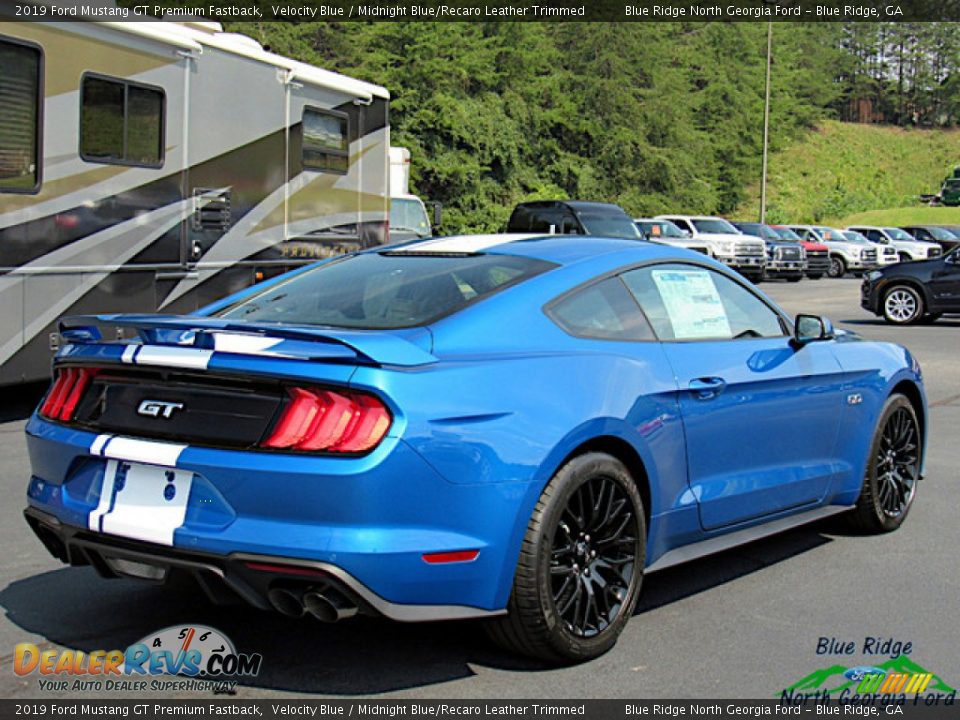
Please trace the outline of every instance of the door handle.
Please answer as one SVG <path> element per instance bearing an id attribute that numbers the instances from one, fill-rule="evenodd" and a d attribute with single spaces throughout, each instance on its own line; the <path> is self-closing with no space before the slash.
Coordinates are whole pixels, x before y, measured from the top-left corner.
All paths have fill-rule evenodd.
<path id="1" fill-rule="evenodd" d="M 726 386 L 725 379 L 718 377 L 702 377 L 691 380 L 688 387 L 697 399 L 704 400 L 712 399 L 721 393 Z"/>

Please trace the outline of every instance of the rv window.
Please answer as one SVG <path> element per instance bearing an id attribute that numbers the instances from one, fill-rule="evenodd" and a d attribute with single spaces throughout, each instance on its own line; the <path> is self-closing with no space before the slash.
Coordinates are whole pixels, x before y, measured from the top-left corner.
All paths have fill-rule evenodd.
<path id="1" fill-rule="evenodd" d="M 0 76 L 0 192 L 36 192 L 40 184 L 39 122 L 40 112 L 41 53 L 37 48 L 0 40 L 0 66 L 4 69 Z"/>
<path id="2" fill-rule="evenodd" d="M 80 154 L 83 159 L 90 162 L 114 163 L 150 167 L 162 166 L 163 156 L 164 97 L 161 90 L 123 81 L 88 75 L 83 78 L 81 102 Z"/>
<path id="3" fill-rule="evenodd" d="M 303 114 L 302 131 L 303 135 L 302 146 L 302 162 L 304 169 L 329 172 L 344 173 L 348 171 L 349 150 L 348 121 L 346 116 L 305 107 Z"/>

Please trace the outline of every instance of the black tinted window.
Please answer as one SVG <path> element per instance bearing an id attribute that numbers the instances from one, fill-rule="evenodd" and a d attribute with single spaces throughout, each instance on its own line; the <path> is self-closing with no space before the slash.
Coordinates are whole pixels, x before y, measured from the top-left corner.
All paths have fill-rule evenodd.
<path id="1" fill-rule="evenodd" d="M 39 119 L 41 54 L 37 49 L 18 44 L 0 41 L 0 144 L 0 191 L 24 192 L 35 190 L 39 185 Z"/>
<path id="2" fill-rule="evenodd" d="M 636 341 L 654 339 L 654 335 L 631 295 L 619 278 L 610 278 L 582 289 L 551 306 L 548 313 L 558 325 L 571 334 L 579 337 L 610 340 Z"/>
<path id="3" fill-rule="evenodd" d="M 91 76 L 83 78 L 82 91 L 80 135 L 80 152 L 83 159 L 92 162 L 117 163 L 151 167 L 163 165 L 164 94 L 160 89 L 137 85 L 124 81 Z"/>
<path id="4" fill-rule="evenodd" d="M 349 153 L 348 121 L 346 116 L 329 112 L 306 108 L 303 113 L 303 122 L 302 161 L 304 168 L 311 170 L 342 173 L 346 173 L 348 169 Z"/>
<path id="5" fill-rule="evenodd" d="M 495 292 L 519 283 L 552 267 L 552 263 L 526 258 L 497 255 L 432 256 L 399 252 L 385 252 L 377 254 L 367 253 L 348 257 L 324 264 L 255 295 L 221 312 L 220 316 L 236 319 L 366 329 L 385 329 L 421 326 L 431 323 Z"/>

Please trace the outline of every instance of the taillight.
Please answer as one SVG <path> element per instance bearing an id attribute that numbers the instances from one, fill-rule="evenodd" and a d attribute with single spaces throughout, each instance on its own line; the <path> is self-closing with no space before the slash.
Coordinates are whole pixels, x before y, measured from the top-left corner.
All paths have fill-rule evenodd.
<path id="1" fill-rule="evenodd" d="M 93 368 L 68 368 L 59 371 L 49 392 L 40 410 L 40 415 L 53 420 L 69 421 L 73 419 L 78 404 L 93 377 L 97 375 L 100 370 Z"/>
<path id="2" fill-rule="evenodd" d="M 374 448 L 385 436 L 392 422 L 392 417 L 383 403 L 374 396 L 362 393 L 293 387 L 289 391 L 291 401 L 286 407 L 269 438 L 262 443 L 264 447 L 305 451 L 322 451 L 342 453 L 361 453 Z"/>

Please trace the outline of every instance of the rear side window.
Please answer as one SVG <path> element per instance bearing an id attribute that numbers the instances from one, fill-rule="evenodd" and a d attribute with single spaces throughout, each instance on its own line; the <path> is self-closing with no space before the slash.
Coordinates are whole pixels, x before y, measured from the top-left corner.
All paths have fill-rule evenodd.
<path id="1" fill-rule="evenodd" d="M 392 329 L 428 325 L 494 293 L 520 283 L 553 267 L 553 263 L 527 258 L 503 255 L 430 255 L 411 252 L 383 252 L 356 255 L 326 263 L 244 300 L 218 314 L 223 317 L 261 322 L 276 322 L 358 329 Z"/>
<path id="2" fill-rule="evenodd" d="M 36 192 L 40 185 L 40 117 L 42 56 L 39 50 L 31 46 L 0 40 L 0 106 L 0 192 Z"/>
<path id="3" fill-rule="evenodd" d="M 663 264 L 634 270 L 624 274 L 623 279 L 661 340 L 722 340 L 784 336 L 784 328 L 779 315 L 749 290 L 726 276 L 707 268 L 681 264 Z"/>
<path id="4" fill-rule="evenodd" d="M 304 108 L 303 115 L 302 165 L 305 169 L 317 171 L 332 172 L 344 174 L 348 171 L 349 153 L 348 119 L 346 115 L 309 108 Z"/>
<path id="5" fill-rule="evenodd" d="M 82 80 L 80 131 L 80 155 L 85 161 L 112 164 L 121 164 L 144 167 L 159 167 L 163 165 L 164 95 L 162 89 L 110 78 L 88 75 Z"/>
<path id="6" fill-rule="evenodd" d="M 629 291 L 618 277 L 613 277 L 574 292 L 548 308 L 548 315 L 565 331 L 576 337 L 606 340 L 635 341 L 655 340 L 654 334 Z"/>

